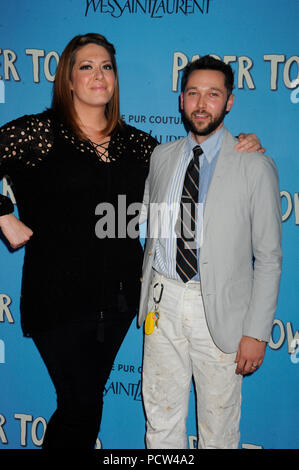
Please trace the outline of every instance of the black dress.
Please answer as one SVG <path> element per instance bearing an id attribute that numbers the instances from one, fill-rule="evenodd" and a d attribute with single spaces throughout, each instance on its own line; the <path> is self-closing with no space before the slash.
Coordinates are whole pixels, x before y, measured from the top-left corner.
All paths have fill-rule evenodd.
<path id="1" fill-rule="evenodd" d="M 126 214 L 128 207 L 135 208 L 131 204 L 142 202 L 145 179 L 147 175 L 150 155 L 157 143 L 151 136 L 126 124 L 119 125 L 111 137 L 108 150 L 109 162 L 102 161 L 92 144 L 81 140 L 68 130 L 51 109 L 40 114 L 24 116 L 0 128 L 0 176 L 9 175 L 18 207 L 20 220 L 34 232 L 25 250 L 21 303 L 21 320 L 24 335 L 29 336 L 36 331 L 42 331 L 118 305 L 120 290 L 132 312 L 138 306 L 142 256 L 142 248 L 136 232 L 135 239 L 125 235 L 130 220 L 137 220 L 133 209 L 131 216 Z M 9 199 L 0 195 L 0 216 L 12 212 L 13 206 Z M 101 239 L 96 232 L 96 227 L 102 228 L 109 236 Z M 109 223 L 104 225 L 105 216 Z"/>
<path id="2" fill-rule="evenodd" d="M 148 170 L 150 154 L 157 143 L 151 136 L 125 124 L 119 125 L 111 137 L 108 149 L 108 161 L 103 161 L 91 143 L 79 139 L 62 123 L 51 109 L 41 114 L 22 117 L 0 128 L 0 178 L 7 174 L 11 179 L 21 221 L 33 230 L 33 235 L 26 246 L 22 278 L 21 321 L 24 335 L 32 337 L 44 361 L 56 390 L 58 407 L 49 420 L 43 442 L 43 449 L 74 448 L 90 449 L 94 447 L 100 426 L 105 385 L 118 350 L 135 314 L 138 303 L 142 257 L 142 248 L 138 238 L 136 204 L 142 202 L 144 185 Z M 8 197 L 0 196 L 0 216 L 13 212 L 13 205 Z M 137 227 L 125 236 L 130 222 Z M 109 237 L 99 238 L 107 233 Z"/>

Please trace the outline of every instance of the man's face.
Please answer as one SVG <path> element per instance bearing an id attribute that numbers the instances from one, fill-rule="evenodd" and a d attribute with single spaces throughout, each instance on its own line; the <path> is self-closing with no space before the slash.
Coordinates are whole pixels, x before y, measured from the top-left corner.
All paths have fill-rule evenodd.
<path id="1" fill-rule="evenodd" d="M 217 131 L 223 124 L 224 116 L 232 107 L 234 99 L 233 95 L 228 96 L 227 90 L 225 86 L 225 78 L 223 72 L 212 70 L 195 70 L 190 75 L 184 91 L 181 95 L 181 108 L 185 118 L 196 141 L 199 143 L 203 142 L 210 135 Z"/>

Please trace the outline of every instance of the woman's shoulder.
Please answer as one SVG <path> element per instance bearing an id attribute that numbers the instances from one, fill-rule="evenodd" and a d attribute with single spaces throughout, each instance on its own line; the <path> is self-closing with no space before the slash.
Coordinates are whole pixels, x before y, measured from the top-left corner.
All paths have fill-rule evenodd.
<path id="1" fill-rule="evenodd" d="M 127 136 L 128 138 L 132 140 L 137 138 L 141 139 L 146 140 L 153 143 L 153 145 L 157 145 L 158 143 L 154 137 L 153 137 L 148 133 L 142 130 L 128 124 L 124 122 L 122 122 L 117 128 L 118 132 L 122 134 Z"/>
<path id="2" fill-rule="evenodd" d="M 149 134 L 141 130 L 122 122 L 116 128 L 111 137 L 111 142 L 109 147 L 109 151 L 112 159 L 117 159 L 125 157 L 125 158 L 135 162 L 138 161 L 143 164 L 148 165 L 150 157 L 154 149 L 159 143 Z"/>
<path id="3" fill-rule="evenodd" d="M 47 154 L 52 147 L 53 140 L 52 133 L 53 135 L 52 128 L 53 117 L 51 111 L 47 110 L 38 114 L 24 115 L 7 123 L 0 128 L 0 139 L 1 155 L 4 154 L 5 158 L 11 161 L 16 160 L 21 161 L 25 160 L 29 162 L 37 156 L 42 156 L 43 154 Z"/>
<path id="4" fill-rule="evenodd" d="M 158 144 L 157 140 L 148 133 L 144 131 L 123 122 L 118 125 L 111 138 L 112 141 L 120 147 L 127 148 L 130 150 L 134 149 L 136 151 L 140 150 L 141 152 L 147 149 L 152 152 L 153 150 Z"/>
<path id="5" fill-rule="evenodd" d="M 15 129 L 13 128 L 19 129 L 23 128 L 24 130 L 28 130 L 35 126 L 50 126 L 51 122 L 53 119 L 53 113 L 49 108 L 44 111 L 39 113 L 33 114 L 26 114 L 22 116 L 13 119 L 5 124 L 1 126 L 1 129 L 9 128 L 10 129 Z"/>

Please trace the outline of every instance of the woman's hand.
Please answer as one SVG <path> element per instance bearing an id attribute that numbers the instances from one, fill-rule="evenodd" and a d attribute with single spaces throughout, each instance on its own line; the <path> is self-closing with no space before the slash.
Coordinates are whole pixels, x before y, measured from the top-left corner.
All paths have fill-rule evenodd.
<path id="1" fill-rule="evenodd" d="M 239 141 L 237 145 L 236 144 L 235 149 L 241 152 L 243 151 L 252 152 L 257 151 L 261 153 L 264 153 L 266 149 L 262 147 L 259 138 L 255 135 L 257 134 L 250 133 L 252 134 L 248 134 L 240 133 L 238 137 Z"/>
<path id="2" fill-rule="evenodd" d="M 17 249 L 21 247 L 27 243 L 33 234 L 32 230 L 24 224 L 17 218 L 13 214 L 9 214 L 0 217 L 0 227 L 3 234 L 13 249 Z"/>

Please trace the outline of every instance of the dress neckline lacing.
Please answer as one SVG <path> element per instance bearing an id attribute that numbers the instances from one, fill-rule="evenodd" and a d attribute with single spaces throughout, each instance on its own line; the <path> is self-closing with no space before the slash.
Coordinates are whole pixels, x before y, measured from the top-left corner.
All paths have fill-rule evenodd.
<path id="1" fill-rule="evenodd" d="M 100 143 L 99 144 L 89 139 L 88 140 L 89 144 L 93 147 L 96 153 L 100 160 L 107 163 L 111 161 L 108 151 L 109 147 L 110 140 Z"/>

